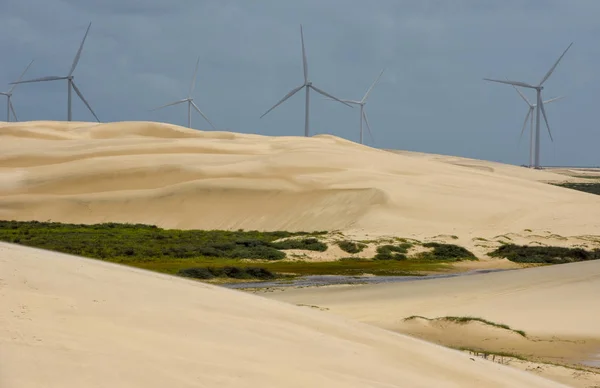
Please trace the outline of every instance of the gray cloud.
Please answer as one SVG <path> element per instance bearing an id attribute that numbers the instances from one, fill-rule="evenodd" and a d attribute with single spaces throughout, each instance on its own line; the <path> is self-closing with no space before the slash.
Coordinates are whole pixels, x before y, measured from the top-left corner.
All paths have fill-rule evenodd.
<path id="1" fill-rule="evenodd" d="M 102 120 L 156 120 L 185 125 L 185 107 L 175 106 L 151 113 L 149 109 L 186 96 L 197 55 L 201 55 L 195 101 L 219 128 L 272 135 L 303 134 L 303 98 L 297 95 L 261 120 L 257 118 L 291 89 L 302 82 L 299 24 L 304 24 L 311 78 L 317 86 L 339 97 L 359 99 L 382 68 L 387 70 L 371 97 L 367 109 L 376 140 L 374 146 L 453 154 L 520 164 L 527 160 L 527 142 L 517 143 L 526 106 L 509 86 L 485 83 L 482 77 L 508 77 L 536 83 L 571 40 L 576 43 L 548 82 L 544 96 L 567 95 L 565 99 L 547 108 L 556 143 L 551 143 L 545 133 L 542 143 L 542 161 L 546 164 L 600 165 L 596 144 L 600 143 L 600 135 L 596 125 L 594 97 L 600 85 L 598 73 L 600 26 L 597 22 L 600 4 L 595 0 L 482 2 L 474 0 L 417 2 L 382 0 L 375 2 L 331 0 L 298 2 L 225 0 L 217 1 L 116 0 L 90 1 L 3 0 L 0 18 L 0 49 L 3 53 L 0 90 L 16 78 L 31 59 L 36 59 L 28 77 L 67 73 L 88 22 L 93 22 L 75 78 L 77 83 Z M 18 85 L 13 101 L 21 119 L 66 119 L 66 88 L 62 82 Z M 311 105 L 311 128 L 314 133 L 330 133 L 356 141 L 358 137 L 358 111 L 314 96 Z M 74 101 L 74 119 L 93 120 L 82 103 Z M 200 117 L 195 117 L 196 128 L 207 129 Z"/>

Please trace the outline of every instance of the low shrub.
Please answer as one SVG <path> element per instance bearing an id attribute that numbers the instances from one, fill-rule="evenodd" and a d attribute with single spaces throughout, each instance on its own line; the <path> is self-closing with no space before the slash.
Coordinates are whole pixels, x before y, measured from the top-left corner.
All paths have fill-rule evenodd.
<path id="1" fill-rule="evenodd" d="M 407 258 L 406 254 L 411 246 L 411 244 L 407 243 L 403 243 L 398 245 L 385 245 L 377 247 L 377 253 L 373 259 L 376 260 L 406 260 Z"/>
<path id="2" fill-rule="evenodd" d="M 342 241 L 339 241 L 337 244 L 342 250 L 348 253 L 354 254 L 359 253 L 364 250 L 367 246 L 367 245 L 362 243 L 351 241 L 346 240 Z"/>
<path id="3" fill-rule="evenodd" d="M 200 279 L 226 278 L 239 279 L 258 279 L 265 280 L 274 279 L 276 276 L 270 271 L 264 268 L 254 267 L 242 267 L 226 266 L 221 268 L 211 267 L 198 267 L 182 269 L 177 272 L 178 276 Z"/>
<path id="4" fill-rule="evenodd" d="M 318 251 L 322 252 L 327 250 L 328 246 L 324 243 L 315 238 L 306 238 L 302 239 L 290 239 L 272 243 L 272 246 L 277 249 L 286 250 L 290 249 L 305 250 Z"/>
<path id="5" fill-rule="evenodd" d="M 476 256 L 471 252 L 465 248 L 454 244 L 449 244 L 433 242 L 423 244 L 423 246 L 429 248 L 433 248 L 432 252 L 425 252 L 423 255 L 424 258 L 435 260 L 456 261 L 465 260 L 477 260 Z"/>
<path id="6" fill-rule="evenodd" d="M 600 248 L 590 251 L 580 248 L 572 248 L 549 246 L 551 247 L 535 246 L 524 246 L 512 244 L 505 244 L 488 254 L 493 257 L 502 257 L 514 262 L 525 263 L 558 264 L 600 259 Z"/>

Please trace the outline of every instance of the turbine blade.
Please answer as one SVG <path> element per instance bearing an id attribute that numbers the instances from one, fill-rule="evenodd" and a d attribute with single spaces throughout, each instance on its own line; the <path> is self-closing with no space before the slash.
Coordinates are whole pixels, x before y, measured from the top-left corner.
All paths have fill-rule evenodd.
<path id="1" fill-rule="evenodd" d="M 14 82 L 9 83 L 12 84 L 21 84 L 26 83 L 39 82 L 50 81 L 67 79 L 69 77 L 50 76 L 46 76 L 48 77 L 43 77 L 29 80 Z"/>
<path id="2" fill-rule="evenodd" d="M 520 135 L 519 142 L 519 144 L 521 140 L 525 130 L 527 123 L 528 120 L 532 112 L 532 108 L 528 109 L 528 112 L 525 118 L 521 133 Z"/>
<path id="3" fill-rule="evenodd" d="M 190 101 L 195 110 L 210 124 L 212 128 L 216 130 L 216 128 L 198 107 L 193 101 Z"/>
<path id="4" fill-rule="evenodd" d="M 361 103 L 361 101 L 352 100 L 340 99 L 340 101 L 351 104 L 355 104 L 360 105 Z M 333 99 L 328 97 L 324 97 L 326 98 L 322 98 L 323 100 L 332 101 L 337 101 Z"/>
<path id="5" fill-rule="evenodd" d="M 484 80 L 512 85 L 535 89 L 535 86 L 523 82 L 513 81 L 507 81 L 484 78 Z"/>
<path id="6" fill-rule="evenodd" d="M 365 102 L 367 99 L 370 93 L 374 87 L 378 82 L 383 73 L 384 73 L 385 69 L 382 69 L 382 70 L 379 75 L 370 87 L 363 98 L 361 102 Z"/>
<path id="7" fill-rule="evenodd" d="M 542 80 L 540 81 L 539 86 L 541 86 L 551 75 L 563 57 L 573 44 L 573 41 L 565 50 L 552 67 L 546 74 Z"/>
<path id="8" fill-rule="evenodd" d="M 73 87 L 73 88 L 76 93 L 84 103 L 96 119 L 99 123 L 100 121 L 99 119 L 93 110 L 90 105 L 85 99 L 80 91 L 73 81 L 71 83 Z"/>
<path id="9" fill-rule="evenodd" d="M 550 136 L 551 141 L 553 142 L 553 138 L 551 132 L 546 114 L 543 101 L 540 104 L 541 111 L 543 115 L 546 125 L 548 132 Z"/>
<path id="10" fill-rule="evenodd" d="M 311 85 L 309 86 L 317 92 L 325 96 L 333 99 L 343 104 L 352 108 L 353 108 L 353 106 L 333 96 L 318 88 L 313 85 Z"/>
<path id="11" fill-rule="evenodd" d="M 525 96 L 515 85 L 511 85 L 517 92 L 526 103 L 531 107 L 532 105 L 528 99 Z"/>
<path id="12" fill-rule="evenodd" d="M 367 110 L 363 109 L 363 117 L 365 121 L 368 131 L 368 132 L 370 136 L 372 141 L 374 142 L 374 138 L 372 134 L 370 126 L 367 118 L 366 111 Z"/>
<path id="13" fill-rule="evenodd" d="M 10 110 L 11 110 L 15 119 L 15 121 L 19 121 L 18 120 L 14 107 L 12 103 L 12 101 L 9 101 Z"/>
<path id="14" fill-rule="evenodd" d="M 281 104 L 285 101 L 304 87 L 306 86 L 304 84 L 296 88 L 291 91 L 285 96 L 277 103 L 272 107 L 268 110 L 262 115 L 259 117 L 261 118 L 268 114 L 271 111 Z"/>
<path id="15" fill-rule="evenodd" d="M 159 109 L 170 106 L 178 104 L 189 101 L 188 99 L 183 99 L 170 103 L 154 108 L 150 109 L 150 111 L 158 110 Z"/>
<path id="16" fill-rule="evenodd" d="M 195 69 L 192 80 L 189 93 L 188 98 L 191 98 L 193 92 L 195 88 L 195 86 L 197 74 L 199 64 L 200 56 L 198 56 L 198 57 Z"/>
<path id="17" fill-rule="evenodd" d="M 542 102 L 545 104 L 549 103 L 565 98 L 565 96 L 561 96 L 557 97 L 544 101 Z"/>
<path id="18" fill-rule="evenodd" d="M 33 59 L 21 74 L 17 80 L 15 84 L 14 83 L 11 89 L 10 89 L 8 93 L 11 94 L 15 87 L 16 87 L 17 83 L 19 83 L 34 61 Z"/>
<path id="19" fill-rule="evenodd" d="M 72 75 L 79 61 L 86 38 L 89 32 L 91 26 L 91 22 L 90 22 L 87 28 L 86 32 L 78 50 L 73 62 L 69 74 L 70 77 Z"/>
<path id="20" fill-rule="evenodd" d="M 300 25 L 301 38 L 302 48 L 303 64 L 304 78 L 305 84 L 308 80 L 308 69 L 306 53 L 305 48 L 302 25 Z"/>

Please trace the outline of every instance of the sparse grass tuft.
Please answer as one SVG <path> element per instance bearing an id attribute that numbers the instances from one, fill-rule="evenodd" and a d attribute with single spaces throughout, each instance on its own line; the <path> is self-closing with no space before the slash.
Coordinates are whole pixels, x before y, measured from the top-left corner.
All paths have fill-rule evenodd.
<path id="1" fill-rule="evenodd" d="M 516 330 L 505 324 L 498 323 L 487 320 L 482 318 L 466 316 L 449 316 L 434 318 L 429 318 L 422 316 L 413 315 L 404 319 L 406 321 L 417 319 L 422 319 L 430 321 L 446 321 L 455 323 L 460 324 L 466 324 L 472 322 L 479 322 L 491 326 L 511 331 L 516 333 L 524 337 L 527 337 L 525 332 L 522 330 Z"/>

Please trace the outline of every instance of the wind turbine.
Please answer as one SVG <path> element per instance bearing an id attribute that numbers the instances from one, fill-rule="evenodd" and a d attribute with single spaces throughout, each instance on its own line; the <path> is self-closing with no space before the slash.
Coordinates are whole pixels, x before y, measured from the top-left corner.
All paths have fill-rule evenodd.
<path id="1" fill-rule="evenodd" d="M 99 123 L 99 119 L 74 82 L 74 78 L 73 74 L 81 55 L 83 47 L 91 26 L 91 21 L 87 28 L 86 32 L 72 64 L 71 68 L 67 76 L 50 76 L 34 79 L 10 83 L 13 84 L 28 83 L 49 81 L 62 80 L 67 80 L 68 92 L 68 121 L 72 121 L 72 90 L 74 90 L 79 97 L 84 103 Z"/>
<path id="2" fill-rule="evenodd" d="M 501 83 L 533 89 L 535 89 L 537 93 L 536 101 L 536 121 L 535 144 L 535 151 L 534 168 L 540 169 L 540 163 L 539 159 L 540 153 L 540 110 L 543 115 L 550 137 L 552 137 L 541 95 L 544 83 L 551 75 L 563 57 L 572 45 L 572 42 L 565 50 L 552 67 L 537 85 L 532 85 L 524 82 L 499 80 L 484 78 L 484 80 Z"/>
<path id="3" fill-rule="evenodd" d="M 532 167 L 534 163 L 533 157 L 534 153 L 534 134 L 533 123 L 534 119 L 533 114 L 534 110 L 537 106 L 537 104 L 532 104 L 525 96 L 517 87 L 513 85 L 513 87 L 521 97 L 528 105 L 529 109 L 524 121 L 523 127 L 521 132 L 520 139 L 522 138 L 525 129 L 527 124 L 528 119 L 530 118 L 530 144 L 529 163 L 529 167 Z M 544 101 L 543 100 L 543 104 L 547 104 L 558 100 L 564 98 L 564 96 L 560 96 Z M 552 136 L 550 136 L 552 141 L 553 141 Z"/>
<path id="4" fill-rule="evenodd" d="M 16 86 L 16 84 L 12 84 L 14 85 L 6 92 L 0 92 L 0 95 L 3 95 L 7 97 L 7 122 L 10 122 L 10 115 L 11 111 L 16 122 L 18 119 L 13 105 L 11 101 L 12 95 L 14 90 Z M 32 60 L 22 73 L 18 79 L 17 82 L 21 80 L 22 78 L 34 61 Z"/>
<path id="5" fill-rule="evenodd" d="M 266 115 L 271 111 L 295 94 L 303 88 L 306 90 L 305 105 L 305 136 L 309 137 L 309 120 L 310 90 L 311 88 L 322 95 L 330 98 L 350 107 L 352 106 L 318 88 L 312 84 L 308 77 L 308 66 L 304 42 L 302 25 L 300 25 L 301 38 L 303 63 L 304 83 L 301 85 L 293 89 L 272 107 L 263 114 L 260 118 L 264 117 Z"/>
<path id="6" fill-rule="evenodd" d="M 378 82 L 383 73 L 384 73 L 385 69 L 383 69 L 379 75 L 367 91 L 361 101 L 353 100 L 340 100 L 343 102 L 360 106 L 360 144 L 363 144 L 363 120 L 367 127 L 369 133 L 372 139 L 373 139 L 372 133 L 370 127 L 367 117 L 365 109 L 365 105 L 370 93 L 374 87 Z"/>
<path id="7" fill-rule="evenodd" d="M 188 97 L 156 108 L 151 109 L 151 111 L 157 110 L 166 107 L 186 102 L 188 103 L 188 127 L 191 128 L 191 111 L 192 107 L 210 124 L 213 129 L 216 129 L 210 121 L 198 107 L 194 102 L 192 96 L 193 91 L 195 87 L 196 79 L 200 57 L 198 57 L 195 70 L 193 76 L 189 92 Z"/>

